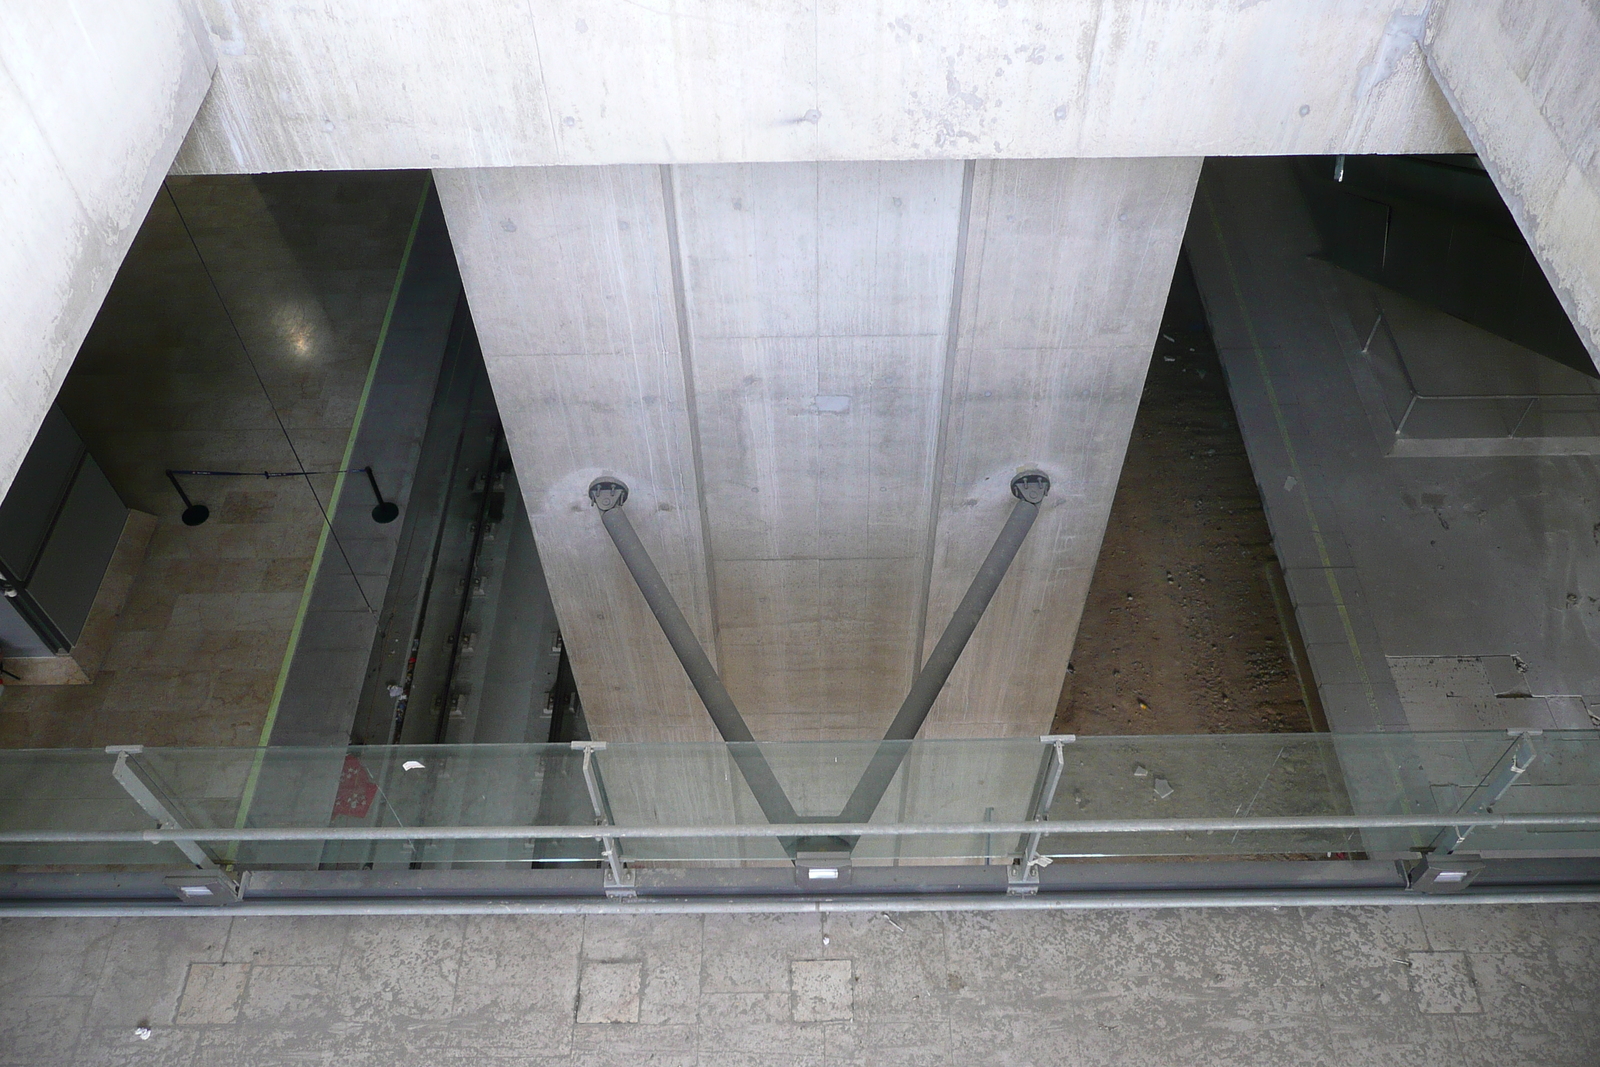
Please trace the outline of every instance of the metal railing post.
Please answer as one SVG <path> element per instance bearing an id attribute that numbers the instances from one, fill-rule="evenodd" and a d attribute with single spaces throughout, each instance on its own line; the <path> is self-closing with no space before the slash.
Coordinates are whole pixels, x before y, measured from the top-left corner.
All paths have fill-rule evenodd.
<path id="1" fill-rule="evenodd" d="M 601 834 L 602 856 L 605 862 L 604 888 L 607 897 L 631 897 L 636 895 L 634 874 L 624 867 L 617 838 Z M 582 773 L 593 811 L 596 826 L 611 826 L 612 821 L 604 800 L 593 758 L 595 752 L 607 748 L 604 741 L 573 741 L 571 747 L 582 752 Z"/>
<path id="2" fill-rule="evenodd" d="M 1533 732 L 1519 732 L 1517 740 L 1500 759 L 1482 784 L 1473 791 L 1455 814 L 1475 816 L 1491 812 L 1493 807 L 1539 757 L 1532 741 Z M 1455 852 L 1476 827 L 1470 823 L 1465 826 L 1446 826 L 1431 842 L 1428 852 L 1446 856 Z"/>
<path id="3" fill-rule="evenodd" d="M 1075 735 L 1043 735 L 1040 742 L 1050 745 L 1049 764 L 1032 818 L 1036 822 L 1046 822 L 1055 797 L 1064 768 L 1064 746 L 1077 740 Z M 1008 874 L 1007 892 L 1011 894 L 1034 894 L 1039 889 L 1039 869 L 1050 864 L 1053 860 L 1039 854 L 1039 845 L 1044 833 L 1036 831 L 1029 834 L 1020 865 L 1014 862 Z"/>
<path id="4" fill-rule="evenodd" d="M 153 788 L 129 761 L 129 757 L 143 752 L 143 745 L 107 746 L 105 751 L 116 756 L 116 761 L 112 769 L 112 776 L 147 815 L 156 821 L 160 829 L 188 829 L 157 796 Z M 220 870 L 219 866 L 208 852 L 195 841 L 174 840 L 173 844 L 199 869 L 211 871 Z"/>

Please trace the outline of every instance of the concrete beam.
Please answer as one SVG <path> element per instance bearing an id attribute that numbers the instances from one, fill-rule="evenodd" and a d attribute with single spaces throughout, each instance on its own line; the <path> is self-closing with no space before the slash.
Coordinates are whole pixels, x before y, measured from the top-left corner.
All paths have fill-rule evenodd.
<path id="1" fill-rule="evenodd" d="M 599 737 L 616 740 L 709 741 L 717 735 L 586 495 L 589 483 L 602 474 L 619 477 L 633 489 L 627 505 L 633 524 L 702 643 L 716 659 L 688 368 L 680 348 L 672 239 L 660 167 L 436 171 L 436 181 L 529 516 L 587 714 Z"/>
<path id="2" fill-rule="evenodd" d="M 1465 151 L 1469 147 L 1411 42 L 1392 33 L 1392 21 L 1416 10 L 1420 0 L 1320 0 L 1316 3 L 1240 3 L 1236 0 L 1017 0 L 996 4 L 903 5 L 829 0 L 663 0 L 645 5 L 566 0 L 514 5 L 495 0 L 457 0 L 449 5 L 360 0 L 288 5 L 276 0 L 199 0 L 222 56 L 217 80 L 177 164 L 186 173 L 358 168 L 450 168 L 629 163 L 1107 157 Z"/>
<path id="3" fill-rule="evenodd" d="M 1192 195 L 1197 159 L 1028 162 L 814 164 L 455 171 L 437 175 L 465 283 L 585 705 L 598 736 L 637 739 L 707 737 L 709 722 L 584 495 L 595 475 L 618 475 L 633 488 L 627 511 L 759 739 L 879 737 L 1010 510 L 1009 478 L 1023 468 L 1042 467 L 1057 487 L 929 722 L 927 736 L 1039 734 L 1048 728 L 1095 561 Z"/>
<path id="4" fill-rule="evenodd" d="M 1422 44 L 1430 67 L 1589 352 L 1600 367 L 1600 169 L 1600 9 L 1586 0 L 1502 0 L 1484 3 L 1442 2 L 1431 7 Z"/>
<path id="5" fill-rule="evenodd" d="M 208 88 L 215 63 L 206 34 L 180 0 L 156 0 L 140 4 L 63 0 L 46 4 L 8 4 L 0 24 L 0 246 L 0 495 L 4 494 L 58 390 Z"/>
<path id="6" fill-rule="evenodd" d="M 930 650 L 1012 504 L 1001 488 L 1021 469 L 1038 467 L 1051 477 L 1052 487 L 1035 525 L 924 727 L 924 736 L 1019 736 L 1048 732 L 1100 548 L 1198 177 L 1199 159 L 1000 161 L 976 168 L 956 352 L 951 370 L 934 553 L 923 645 Z"/>

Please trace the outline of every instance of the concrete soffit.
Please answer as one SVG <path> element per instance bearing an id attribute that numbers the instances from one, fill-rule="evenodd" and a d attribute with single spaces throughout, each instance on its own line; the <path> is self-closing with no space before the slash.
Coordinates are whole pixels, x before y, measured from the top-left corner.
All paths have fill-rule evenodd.
<path id="1" fill-rule="evenodd" d="M 1600 10 L 1584 0 L 1507 0 L 1470 4 L 1452 1 L 1432 3 L 1420 41 L 1428 67 L 1503 198 L 1592 359 L 1600 366 L 1600 213 Z"/>
<path id="2" fill-rule="evenodd" d="M 0 495 L 7 489 L 61 384 L 211 84 L 216 65 L 209 36 L 185 0 L 156 0 L 139 4 L 87 3 L 7 4 L 0 41 L 0 196 Z"/>

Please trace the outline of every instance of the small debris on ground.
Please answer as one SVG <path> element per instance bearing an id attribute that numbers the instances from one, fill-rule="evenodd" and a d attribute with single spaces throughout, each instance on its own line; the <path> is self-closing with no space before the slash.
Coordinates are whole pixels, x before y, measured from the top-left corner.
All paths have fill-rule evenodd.
<path id="1" fill-rule="evenodd" d="M 1149 777 L 1150 773 L 1147 767 L 1141 764 L 1136 764 L 1132 774 L 1136 777 L 1142 778 Z"/>
<path id="2" fill-rule="evenodd" d="M 1154 778 L 1154 790 L 1157 797 L 1164 800 L 1172 795 L 1174 790 L 1165 778 L 1161 777 Z"/>

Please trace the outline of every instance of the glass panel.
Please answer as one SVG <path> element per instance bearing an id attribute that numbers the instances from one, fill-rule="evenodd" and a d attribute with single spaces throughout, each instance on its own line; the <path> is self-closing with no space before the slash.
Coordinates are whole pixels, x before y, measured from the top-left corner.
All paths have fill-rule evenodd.
<path id="1" fill-rule="evenodd" d="M 205 845 L 212 856 L 242 868 L 437 868 L 595 865 L 599 848 L 593 839 L 541 840 L 537 828 L 595 824 L 581 752 L 563 744 L 257 749 L 147 749 L 128 758 L 128 769 L 175 821 L 190 827 L 416 827 L 416 837 L 397 841 L 254 842 Z M 1435 814 L 1477 810 L 1502 785 L 1493 812 L 1600 812 L 1600 733 L 1575 731 L 1516 737 L 1501 732 L 1357 735 L 1300 734 L 1082 738 L 1063 747 L 1064 765 L 1046 816 L 1057 821 Z M 779 788 L 766 807 L 792 805 L 799 822 L 816 824 L 815 836 L 800 842 L 763 838 L 622 839 L 625 861 L 653 866 L 783 864 L 787 848 L 823 849 L 853 793 L 873 794 L 864 822 L 905 827 L 1025 822 L 1039 811 L 1053 749 L 1037 740 L 920 741 L 892 747 L 870 742 L 723 744 L 612 744 L 593 752 L 592 769 L 604 819 L 620 827 L 761 826 L 769 821 L 744 775 L 764 765 Z M 0 830 L 145 830 L 156 822 L 112 776 L 116 757 L 96 750 L 0 751 Z M 1451 830 L 1369 828 L 1359 830 L 1058 833 L 1043 838 L 1040 852 L 1057 859 L 1159 856 L 1388 857 L 1430 846 Z M 1025 835 L 970 833 L 832 838 L 832 847 L 851 847 L 856 864 L 1007 862 L 1026 845 Z M 178 869 L 188 863 L 172 844 L 0 844 L 0 867 Z M 1472 830 L 1460 849 L 1501 855 L 1600 855 L 1600 830 Z M 430 840 L 428 827 L 527 826 L 528 838 L 472 841 Z M 861 788 L 864 773 L 882 751 L 900 757 L 883 764 L 879 790 Z"/>

